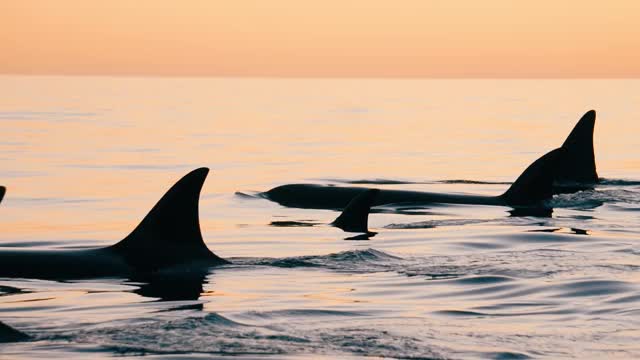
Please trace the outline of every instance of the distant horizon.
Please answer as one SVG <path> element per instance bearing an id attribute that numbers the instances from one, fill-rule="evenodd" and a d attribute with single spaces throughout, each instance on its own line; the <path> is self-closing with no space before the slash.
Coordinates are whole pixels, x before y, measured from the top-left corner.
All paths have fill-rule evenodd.
<path id="1" fill-rule="evenodd" d="M 542 77 L 484 77 L 480 76 L 474 77 L 456 77 L 434 76 L 301 76 L 285 75 L 273 76 L 251 75 L 192 75 L 170 74 L 90 74 L 91 73 L 84 74 L 74 73 L 70 74 L 58 73 L 0 73 L 0 77 L 75 77 L 128 78 L 168 78 L 177 79 L 181 78 L 190 79 L 241 79 L 306 80 L 410 80 L 640 80 L 640 76 L 618 77 Z"/>
<path id="2" fill-rule="evenodd" d="M 195 77 L 362 78 L 640 78 L 640 29 L 637 25 L 640 1 L 622 0 L 606 4 L 594 0 L 540 1 L 533 3 L 514 2 L 509 0 L 456 0 L 399 0 L 395 1 L 337 0 L 304 3 L 294 0 L 214 2 L 199 0 L 186 0 L 178 4 L 170 0 L 113 0 L 106 2 L 87 0 L 9 0 L 0 16 L 0 73 L 27 75 L 149 76 Z"/>

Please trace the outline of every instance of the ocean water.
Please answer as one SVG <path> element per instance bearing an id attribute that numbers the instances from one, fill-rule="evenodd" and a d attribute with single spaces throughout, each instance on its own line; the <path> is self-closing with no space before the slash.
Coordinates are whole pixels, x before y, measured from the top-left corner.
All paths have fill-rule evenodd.
<path id="1" fill-rule="evenodd" d="M 213 268 L 202 281 L 170 284 L 161 289 L 119 278 L 59 282 L 28 279 L 0 279 L 0 320 L 32 336 L 34 341 L 0 345 L 1 359 L 54 358 L 77 359 L 145 356 L 154 359 L 219 358 L 408 358 L 415 359 L 640 358 L 640 80 L 373 80 L 56 77 L 1 76 L 0 81 L 0 183 L 9 189 L 0 209 L 0 249 L 65 249 L 111 245 L 128 234 L 173 182 L 192 169 L 203 165 L 211 168 L 200 203 L 201 228 L 208 248 L 235 264 Z M 553 217 L 513 217 L 504 206 L 442 205 L 372 213 L 369 227 L 378 234 L 368 240 L 344 240 L 353 235 L 325 225 L 338 215 L 334 211 L 286 208 L 251 195 L 278 185 L 301 182 L 493 195 L 502 193 L 530 162 L 563 142 L 581 114 L 596 108 L 595 153 L 602 184 L 592 190 L 553 197 Z M 318 223 L 314 226 L 272 226 L 281 221 Z"/>

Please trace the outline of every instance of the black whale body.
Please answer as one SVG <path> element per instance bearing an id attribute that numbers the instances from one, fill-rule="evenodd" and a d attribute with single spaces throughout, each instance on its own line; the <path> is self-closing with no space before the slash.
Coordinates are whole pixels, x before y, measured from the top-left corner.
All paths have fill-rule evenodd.
<path id="1" fill-rule="evenodd" d="M 170 188 L 135 229 L 126 237 L 115 245 L 101 248 L 82 250 L 0 250 L 0 277 L 51 279 L 55 280 L 106 277 L 122 277 L 127 278 L 142 277 L 171 266 L 214 266 L 230 263 L 211 252 L 204 243 L 200 230 L 198 214 L 198 205 L 200 192 L 209 170 L 201 167 L 186 175 Z"/>
<path id="2" fill-rule="evenodd" d="M 594 110 L 590 110 L 582 116 L 561 147 L 546 154 L 530 165 L 505 193 L 497 196 L 489 196 L 439 193 L 401 190 L 380 190 L 373 204 L 374 206 L 387 204 L 402 203 L 430 204 L 437 203 L 488 205 L 519 207 L 540 207 L 541 202 L 552 197 L 554 193 L 573 192 L 590 188 L 598 181 L 593 146 L 593 136 L 596 114 Z M 308 184 L 289 184 L 280 186 L 260 194 L 260 196 L 288 207 L 324 209 L 342 209 L 351 199 L 367 189 L 362 187 L 349 187 Z"/>
<path id="3" fill-rule="evenodd" d="M 378 205 L 407 202 L 420 204 L 441 203 L 510 206 L 541 206 L 542 202 L 553 195 L 553 184 L 559 167 L 563 162 L 566 155 L 566 149 L 558 148 L 544 155 L 529 166 L 505 193 L 497 196 L 490 196 L 440 193 L 400 190 L 389 190 L 381 189 L 373 202 L 374 206 Z M 308 184 L 291 184 L 280 186 L 259 195 L 285 206 L 303 208 L 330 209 L 343 209 L 351 199 L 369 189 L 360 187 L 342 187 Z"/>
<path id="4" fill-rule="evenodd" d="M 106 277 L 126 278 L 138 281 L 147 281 L 160 278 L 168 279 L 166 271 L 200 275 L 210 267 L 231 263 L 211 252 L 204 243 L 200 229 L 198 209 L 200 192 L 209 170 L 205 168 L 200 168 L 190 172 L 173 185 L 151 210 L 136 228 L 124 239 L 112 246 L 82 250 L 0 250 L 0 278 L 33 278 L 59 280 Z M 370 189 L 350 199 L 342 214 L 331 224 L 346 231 L 368 233 L 367 227 L 369 210 L 378 193 L 377 189 Z"/>

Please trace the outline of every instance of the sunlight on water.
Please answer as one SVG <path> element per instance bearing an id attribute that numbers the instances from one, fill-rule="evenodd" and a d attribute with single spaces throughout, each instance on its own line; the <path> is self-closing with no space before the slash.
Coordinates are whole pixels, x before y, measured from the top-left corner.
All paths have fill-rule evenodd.
<path id="1" fill-rule="evenodd" d="M 639 358 L 640 260 L 640 160 L 638 150 L 640 80 L 312 80 L 44 77 L 0 76 L 0 121 L 4 132 L 0 145 L 0 184 L 8 188 L 0 210 L 0 250 L 71 248 L 110 245 L 128 235 L 169 186 L 194 167 L 211 167 L 200 203 L 201 228 L 209 249 L 235 263 L 212 269 L 206 278 L 193 282 L 170 279 L 160 285 L 121 279 L 95 279 L 66 282 L 0 278 L 0 320 L 34 337 L 36 341 L 5 345 L 2 351 L 12 358 L 77 358 L 134 355 L 173 359 L 211 355 L 250 358 L 347 358 L 363 356 L 401 358 Z M 593 190 L 555 196 L 553 217 L 509 217 L 509 207 L 442 204 L 396 212 L 382 206 L 370 216 L 370 228 L 379 233 L 368 240 L 343 240 L 352 235 L 327 225 L 338 215 L 335 211 L 288 208 L 250 195 L 279 185 L 299 182 L 398 189 L 498 195 L 536 158 L 561 144 L 581 115 L 596 108 L 595 152 L 599 175 L 607 180 Z M 317 224 L 313 226 L 270 226 L 271 222 L 285 224 Z"/>

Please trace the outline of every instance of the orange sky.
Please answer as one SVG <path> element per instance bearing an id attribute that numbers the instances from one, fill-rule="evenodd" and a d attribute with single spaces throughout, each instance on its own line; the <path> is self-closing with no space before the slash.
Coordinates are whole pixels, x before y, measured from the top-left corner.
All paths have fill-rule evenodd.
<path id="1" fill-rule="evenodd" d="M 164 75 L 358 77 L 640 77 L 640 1 L 543 0 L 531 1 L 497 0 L 135 0 L 0 0 L 0 73 L 42 74 Z"/>

